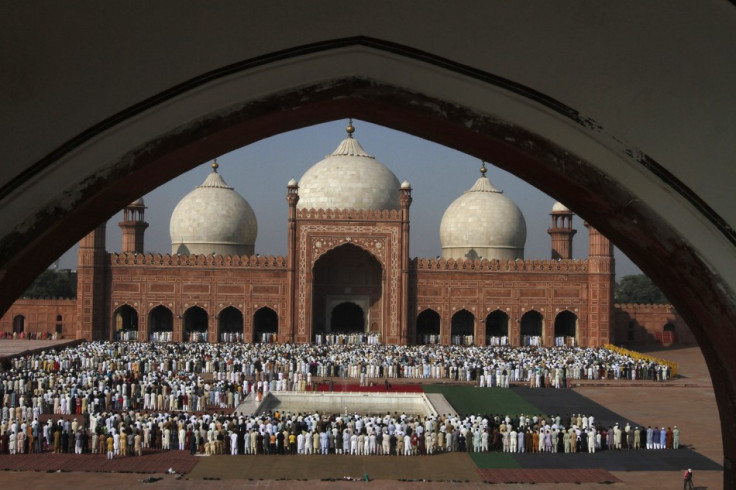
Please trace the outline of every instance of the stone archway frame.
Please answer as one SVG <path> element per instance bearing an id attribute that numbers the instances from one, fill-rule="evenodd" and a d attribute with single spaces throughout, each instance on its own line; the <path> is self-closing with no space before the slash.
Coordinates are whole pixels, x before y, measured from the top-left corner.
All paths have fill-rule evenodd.
<path id="1" fill-rule="evenodd" d="M 303 223 L 299 225 L 300 232 L 299 257 L 299 268 L 297 272 L 297 331 L 304 336 L 307 317 L 307 290 L 312 291 L 311 287 L 307 288 L 308 276 L 313 279 L 314 269 L 319 259 L 329 252 L 345 245 L 353 245 L 373 256 L 381 268 L 381 291 L 383 310 L 379 319 L 381 338 L 386 339 L 390 335 L 396 336 L 400 327 L 400 314 L 398 304 L 398 290 L 401 277 L 399 239 L 400 229 L 396 226 L 331 225 Z M 310 339 L 314 333 L 313 324 Z M 308 298 L 310 305 L 313 298 Z M 388 324 L 385 316 L 387 310 Z"/>
<path id="2" fill-rule="evenodd" d="M 733 272 L 736 231 L 685 184 L 641 150 L 627 143 L 587 116 L 532 89 L 433 54 L 371 38 L 357 37 L 299 46 L 213 70 L 154 95 L 82 131 L 33 164 L 0 189 L 3 216 L 16 218 L 0 220 L 0 287 L 8 293 L 0 299 L 0 311 L 4 311 L 41 270 L 96 225 L 133 200 L 192 167 L 228 151 L 278 133 L 334 119 L 351 116 L 410 133 L 493 162 L 560 200 L 607 236 L 661 287 L 692 329 L 708 363 L 720 411 L 724 449 L 724 483 L 734 482 L 733 456 L 736 452 L 736 358 L 731 354 L 736 348 L 736 276 Z"/>

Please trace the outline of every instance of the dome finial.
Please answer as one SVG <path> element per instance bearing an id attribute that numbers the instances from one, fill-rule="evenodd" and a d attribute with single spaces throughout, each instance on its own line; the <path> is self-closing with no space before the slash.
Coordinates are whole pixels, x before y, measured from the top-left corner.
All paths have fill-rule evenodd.
<path id="1" fill-rule="evenodd" d="M 353 125 L 352 118 L 349 118 L 349 123 L 347 127 L 346 128 L 346 132 L 348 133 L 348 137 L 351 138 L 352 138 L 352 134 L 354 133 L 355 129 Z"/>
<path id="2" fill-rule="evenodd" d="M 486 166 L 486 162 L 484 161 L 482 161 L 482 165 L 480 169 L 481 176 L 484 177 L 487 171 Z"/>
<path id="3" fill-rule="evenodd" d="M 218 167 L 219 169 L 219 165 L 217 162 L 216 157 L 211 165 L 213 172 L 215 172 L 216 174 Z"/>

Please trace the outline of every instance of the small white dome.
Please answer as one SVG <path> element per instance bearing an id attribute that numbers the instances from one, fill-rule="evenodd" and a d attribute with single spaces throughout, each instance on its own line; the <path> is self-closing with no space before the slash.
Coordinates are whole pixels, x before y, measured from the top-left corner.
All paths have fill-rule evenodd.
<path id="1" fill-rule="evenodd" d="M 287 183 L 288 188 L 289 187 L 293 187 L 298 185 L 297 181 L 293 178 Z"/>
<path id="2" fill-rule="evenodd" d="M 212 163 L 213 171 L 202 184 L 185 196 L 177 205 L 172 214 L 170 222 L 170 234 L 173 254 L 191 255 L 195 254 L 216 255 L 252 255 L 257 234 L 257 221 L 254 211 L 245 199 L 232 189 L 216 171 L 218 164 Z"/>
<path id="3" fill-rule="evenodd" d="M 402 182 L 400 188 L 403 189 L 411 189 L 411 187 L 410 183 L 406 180 Z"/>
<path id="4" fill-rule="evenodd" d="M 349 136 L 343 140 L 333 153 L 307 170 L 299 182 L 299 198 L 297 209 L 345 209 L 380 210 L 399 208 L 399 182 L 395 175 L 384 165 L 368 154 L 352 136 L 351 132 L 352 126 L 349 126 Z"/>
<path id="5" fill-rule="evenodd" d="M 564 205 L 560 202 L 558 201 L 557 203 L 556 201 L 552 208 L 552 213 L 570 213 L 570 210 Z"/>
<path id="6" fill-rule="evenodd" d="M 442 257 L 460 260 L 481 258 L 492 259 L 510 259 L 523 258 L 526 238 L 526 224 L 522 213 L 512 200 L 503 195 L 502 191 L 497 190 L 486 177 L 482 175 L 471 188 L 453 202 L 447 209 L 443 216 L 440 227 L 440 238 L 442 246 Z"/>

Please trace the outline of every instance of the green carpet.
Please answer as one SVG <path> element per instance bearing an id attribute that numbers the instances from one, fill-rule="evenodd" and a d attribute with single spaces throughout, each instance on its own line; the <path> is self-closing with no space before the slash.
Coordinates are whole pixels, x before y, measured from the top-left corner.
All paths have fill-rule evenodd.
<path id="1" fill-rule="evenodd" d="M 472 461 L 473 461 L 477 468 L 482 469 L 513 468 L 519 468 L 520 466 L 511 453 L 468 453 Z"/>
<path id="2" fill-rule="evenodd" d="M 501 388 L 480 388 L 471 386 L 435 385 L 425 385 L 424 390 L 428 393 L 441 393 L 460 415 L 481 414 L 490 414 L 511 415 L 541 413 L 539 409 L 529 403 L 509 389 Z"/>

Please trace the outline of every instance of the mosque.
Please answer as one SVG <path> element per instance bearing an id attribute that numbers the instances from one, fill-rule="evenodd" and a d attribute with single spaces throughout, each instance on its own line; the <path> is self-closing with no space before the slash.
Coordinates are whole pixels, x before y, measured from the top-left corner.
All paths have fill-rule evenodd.
<path id="1" fill-rule="evenodd" d="M 226 183 L 215 162 L 203 183 L 183 198 L 174 209 L 170 223 L 171 253 L 144 253 L 145 204 L 140 198 L 123 210 L 121 253 L 107 252 L 104 223 L 80 241 L 77 272 L 78 288 L 76 300 L 17 300 L 0 322 L 0 331 L 54 331 L 65 338 L 219 342 L 223 341 L 477 345 L 561 345 L 600 346 L 624 335 L 632 340 L 632 327 L 652 311 L 633 305 L 615 310 L 613 300 L 615 270 L 612 243 L 586 223 L 589 242 L 588 259 L 572 260 L 573 213 L 558 201 L 551 209 L 551 258 L 525 260 L 526 223 L 518 206 L 486 177 L 485 163 L 476 181 L 447 208 L 440 222 L 441 256 L 434 258 L 411 258 L 409 229 L 413 187 L 406 180 L 401 184 L 389 168 L 365 151 L 353 134 L 355 128 L 349 124 L 346 136 L 332 153 L 309 169 L 300 180 L 287 183 L 288 228 L 286 256 L 256 255 L 257 217 L 247 201 Z M 653 312 L 673 329 L 680 317 L 672 318 L 672 309 Z M 688 337 L 689 331 L 683 323 L 677 330 Z M 614 319 L 623 325 L 614 332 Z"/>

